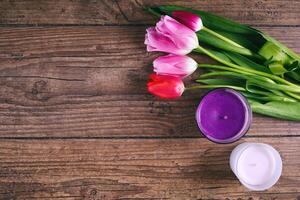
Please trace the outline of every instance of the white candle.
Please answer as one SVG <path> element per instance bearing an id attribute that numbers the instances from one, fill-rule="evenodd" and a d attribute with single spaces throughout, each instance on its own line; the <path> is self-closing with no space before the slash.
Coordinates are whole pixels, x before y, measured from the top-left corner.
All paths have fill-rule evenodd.
<path id="1" fill-rule="evenodd" d="M 242 143 L 235 148 L 232 152 L 230 158 L 230 166 L 232 170 L 242 184 L 246 187 L 251 190 L 260 191 L 268 189 L 272 187 L 278 180 L 281 174 L 282 170 L 282 161 L 280 156 L 278 152 L 271 146 L 266 144 L 260 143 Z"/>

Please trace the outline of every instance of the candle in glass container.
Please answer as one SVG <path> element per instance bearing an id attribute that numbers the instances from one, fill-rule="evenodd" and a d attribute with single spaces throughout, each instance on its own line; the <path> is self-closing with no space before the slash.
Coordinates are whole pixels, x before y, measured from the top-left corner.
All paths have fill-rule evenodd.
<path id="1" fill-rule="evenodd" d="M 219 88 L 211 91 L 204 96 L 201 101 L 196 112 L 196 118 L 198 126 L 203 135 L 213 142 L 220 143 L 230 143 L 235 141 L 242 137 L 248 130 L 250 126 L 252 119 L 252 112 L 250 107 L 245 97 L 238 92 L 232 89 L 226 88 Z"/>
<path id="2" fill-rule="evenodd" d="M 260 191 L 268 189 L 272 187 L 278 180 L 281 174 L 282 168 L 282 161 L 280 156 L 278 152 L 271 146 L 266 144 L 260 143 L 242 143 L 235 148 L 232 152 L 230 158 L 230 166 L 232 170 L 242 184 L 246 187 L 251 190 Z"/>

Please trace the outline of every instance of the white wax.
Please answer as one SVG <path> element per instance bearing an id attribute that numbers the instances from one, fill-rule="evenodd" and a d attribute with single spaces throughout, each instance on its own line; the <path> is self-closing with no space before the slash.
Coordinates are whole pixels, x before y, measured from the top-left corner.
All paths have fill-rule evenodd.
<path id="1" fill-rule="evenodd" d="M 269 145 L 261 143 L 246 143 L 239 144 L 232 152 L 230 156 L 230 166 L 232 170 L 242 184 L 251 190 L 262 191 L 271 188 L 279 179 L 281 175 L 282 169 L 282 161 L 280 155 L 276 149 Z"/>
<path id="2" fill-rule="evenodd" d="M 263 146 L 251 146 L 247 148 L 246 148 L 241 154 L 237 164 L 237 175 L 246 183 L 252 185 L 260 185 L 264 184 L 270 180 L 274 174 L 275 166 L 275 162 L 274 157 L 270 151 L 266 148 Z"/>

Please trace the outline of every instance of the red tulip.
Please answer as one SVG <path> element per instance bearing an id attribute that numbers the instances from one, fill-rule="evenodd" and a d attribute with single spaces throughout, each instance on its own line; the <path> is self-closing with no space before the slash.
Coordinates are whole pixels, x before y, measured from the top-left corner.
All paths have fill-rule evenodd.
<path id="1" fill-rule="evenodd" d="M 183 83 L 181 79 L 177 77 L 168 76 L 164 75 L 151 74 L 150 76 L 150 80 L 147 85 L 148 89 L 148 90 L 150 93 L 160 97 L 163 98 L 171 99 L 176 98 L 181 96 L 184 91 L 185 88 Z"/>

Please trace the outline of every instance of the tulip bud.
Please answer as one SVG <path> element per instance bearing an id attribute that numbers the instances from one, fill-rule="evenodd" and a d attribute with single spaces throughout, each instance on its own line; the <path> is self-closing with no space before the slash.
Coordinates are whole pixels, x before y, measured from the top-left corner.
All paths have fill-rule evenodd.
<path id="1" fill-rule="evenodd" d="M 172 18 L 168 16 L 162 16 L 160 21 L 156 25 L 156 27 L 151 27 L 146 30 L 147 32 L 145 36 L 145 42 L 144 42 L 147 46 L 147 51 L 158 51 L 170 53 L 178 55 L 184 55 L 190 53 L 194 49 L 198 47 L 198 39 L 196 33 L 189 28 Z"/>
<path id="2" fill-rule="evenodd" d="M 150 76 L 150 80 L 147 85 L 148 90 L 150 93 L 160 97 L 163 98 L 171 99 L 176 98 L 181 96 L 184 91 L 185 88 L 183 83 L 181 79 L 176 77 L 160 75 L 155 74 L 151 74 Z"/>
<path id="3" fill-rule="evenodd" d="M 201 18 L 197 15 L 193 13 L 185 11 L 179 10 L 177 11 L 173 11 L 172 13 L 172 17 L 173 17 L 181 23 L 188 27 L 194 31 L 196 32 L 202 29 L 203 25 Z"/>
<path id="4" fill-rule="evenodd" d="M 176 77 L 183 78 L 190 75 L 191 74 L 197 69 L 197 65 L 196 61 L 189 57 L 184 55 L 176 55 L 170 54 L 165 56 L 161 56 L 155 59 L 153 63 L 154 71 L 155 72 L 160 75 L 167 75 Z"/>

